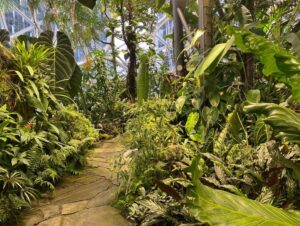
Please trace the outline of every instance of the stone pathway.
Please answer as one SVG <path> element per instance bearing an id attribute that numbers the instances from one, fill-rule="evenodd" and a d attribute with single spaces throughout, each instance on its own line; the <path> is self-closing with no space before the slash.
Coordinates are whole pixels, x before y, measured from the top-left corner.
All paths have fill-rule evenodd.
<path id="1" fill-rule="evenodd" d="M 88 167 L 78 176 L 72 176 L 65 178 L 63 182 L 57 187 L 52 198 L 44 199 L 40 200 L 37 206 L 26 212 L 20 221 L 19 226 L 130 226 L 131 224 L 122 216 L 118 210 L 110 206 L 115 197 L 117 190 L 117 184 L 116 175 L 112 172 L 113 164 L 113 159 L 121 153 L 123 146 L 115 139 L 100 144 L 90 155 L 88 159 Z"/>

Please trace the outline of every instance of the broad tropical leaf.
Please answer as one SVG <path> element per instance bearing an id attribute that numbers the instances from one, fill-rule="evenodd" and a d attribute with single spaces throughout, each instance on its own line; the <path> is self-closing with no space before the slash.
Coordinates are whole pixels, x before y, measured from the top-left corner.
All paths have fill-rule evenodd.
<path id="1" fill-rule="evenodd" d="M 204 72 L 209 69 L 211 70 L 220 62 L 232 45 L 234 41 L 234 39 L 232 36 L 226 43 L 222 43 L 215 46 L 213 48 L 209 53 L 207 57 L 206 56 L 198 67 L 195 72 L 195 76 L 203 76 Z"/>
<path id="2" fill-rule="evenodd" d="M 185 129 L 188 134 L 192 134 L 195 129 L 196 126 L 199 120 L 200 116 L 198 112 L 191 112 L 188 116 L 187 121 L 185 125 Z"/>
<path id="3" fill-rule="evenodd" d="M 277 226 L 281 225 L 286 226 L 291 226 L 300 225 L 300 213 L 296 212 L 289 212 L 279 208 L 277 208 L 267 204 L 263 204 L 257 201 L 251 200 L 244 197 L 235 195 L 221 190 L 216 190 L 204 185 L 199 182 L 196 186 L 189 191 L 189 198 L 193 201 L 189 201 L 188 205 L 191 213 L 195 218 L 203 222 L 207 222 L 211 225 L 223 225 L 240 226 L 242 225 L 255 226 L 259 225 L 264 226 Z"/>
<path id="4" fill-rule="evenodd" d="M 300 59 L 289 52 L 263 37 L 254 34 L 249 31 L 236 28 L 230 28 L 231 33 L 235 35 L 236 44 L 242 51 L 247 52 L 253 53 L 256 57 L 264 66 L 263 71 L 264 75 L 274 77 L 278 81 L 284 83 L 292 88 L 293 96 L 295 100 L 300 101 Z"/>
<path id="5" fill-rule="evenodd" d="M 38 39 L 38 43 L 44 45 L 49 48 L 53 49 L 52 54 L 52 63 L 54 70 L 56 83 L 58 86 L 66 88 L 70 93 L 71 97 L 77 94 L 81 85 L 82 75 L 80 69 L 75 60 L 74 54 L 70 40 L 67 35 L 62 32 L 58 31 L 56 35 L 51 31 L 46 31 L 42 33 Z"/>
<path id="6" fill-rule="evenodd" d="M 261 98 L 261 94 L 259 89 L 258 91 L 257 89 L 255 90 L 249 90 L 246 94 L 246 99 L 248 102 L 255 103 L 259 103 Z"/>
<path id="7" fill-rule="evenodd" d="M 187 96 L 181 96 L 176 100 L 175 104 L 176 110 L 179 114 L 181 113 L 184 106 L 186 102 L 187 98 Z"/>
<path id="8" fill-rule="evenodd" d="M 265 123 L 270 125 L 278 134 L 278 137 L 285 139 L 287 141 L 296 143 L 300 145 L 300 115 L 292 110 L 275 104 L 269 103 L 260 103 L 254 104 L 249 105 L 244 108 L 246 112 L 251 113 L 262 114 L 266 116 L 264 120 Z"/>
<path id="9" fill-rule="evenodd" d="M 69 81 L 70 84 L 69 88 L 69 92 L 72 97 L 74 97 L 80 90 L 82 82 L 82 73 L 80 68 L 77 64 L 76 66 L 72 76 L 71 77 Z"/>
<path id="10" fill-rule="evenodd" d="M 187 203 L 191 214 L 197 219 L 202 222 L 206 222 L 212 225 L 223 225 L 240 226 L 242 225 L 255 226 L 259 225 L 264 226 L 274 225 L 279 226 L 289 226 L 300 225 L 300 212 L 289 212 L 279 208 L 277 208 L 267 204 L 263 204 L 257 201 L 251 200 L 245 197 L 232 194 L 232 193 L 214 189 L 204 185 L 200 182 L 199 178 L 202 174 L 200 167 L 199 169 L 200 158 L 196 156 L 188 170 L 192 175 L 192 179 L 194 186 L 189 188 L 188 192 Z"/>
<path id="11" fill-rule="evenodd" d="M 45 45 L 46 47 L 53 48 L 53 63 L 56 79 L 56 81 L 61 81 L 68 80 L 72 75 L 75 69 L 76 64 L 72 47 L 70 40 L 67 35 L 66 35 L 62 32 L 58 31 L 56 37 L 55 34 L 51 31 L 46 31 L 42 33 L 41 34 L 38 40 L 38 43 Z"/>

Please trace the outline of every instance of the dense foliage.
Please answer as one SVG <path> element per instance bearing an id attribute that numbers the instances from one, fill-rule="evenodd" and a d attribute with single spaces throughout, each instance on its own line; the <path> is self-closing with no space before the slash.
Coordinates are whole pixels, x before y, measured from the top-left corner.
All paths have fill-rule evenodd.
<path id="1" fill-rule="evenodd" d="M 53 49 L 39 43 L 31 44 L 16 40 L 11 48 L 4 41 L 0 46 L 1 67 L 0 82 L 1 95 L 0 104 L 0 208 L 0 224 L 13 219 L 21 208 L 29 207 L 32 201 L 38 198 L 41 192 L 54 189 L 54 185 L 67 173 L 78 174 L 80 169 L 85 163 L 85 158 L 88 149 L 98 138 L 98 133 L 88 119 L 71 104 L 69 93 L 62 91 L 61 87 L 66 85 L 58 84 L 60 80 L 56 75 L 57 71 L 53 71 L 53 62 L 57 66 L 57 62 L 52 61 Z M 1 31 L 2 36 L 8 33 Z M 68 75 L 66 70 L 64 76 Z"/>
<path id="2" fill-rule="evenodd" d="M 299 210 L 300 179 L 299 174 L 299 112 L 298 96 L 299 74 L 299 57 L 294 53 L 296 38 L 293 34 L 296 22 L 282 23 L 281 37 L 269 33 L 276 18 L 268 18 L 259 10 L 268 10 L 276 15 L 286 15 L 286 19 L 293 19 L 293 10 L 286 5 L 278 5 L 276 9 L 269 5 L 261 5 L 254 15 L 260 23 L 253 23 L 251 11 L 244 6 L 233 3 L 225 9 L 235 9 L 232 16 L 222 15 L 216 16 L 218 31 L 215 36 L 215 44 L 205 58 L 201 59 L 197 47 L 197 41 L 204 33 L 198 30 L 189 47 L 190 59 L 187 65 L 188 73 L 184 78 L 176 80 L 177 96 L 169 95 L 169 104 L 163 107 L 164 99 L 152 99 L 136 108 L 127 123 L 126 133 L 130 135 L 129 146 L 132 150 L 125 154 L 125 161 L 130 167 L 121 167 L 120 177 L 123 181 L 117 203 L 137 225 L 180 225 L 186 223 L 197 225 L 203 223 L 214 225 L 273 225 L 299 225 L 299 212 L 290 210 Z M 251 78 L 248 71 L 249 62 L 253 64 Z M 287 11 L 280 11 L 281 6 Z"/>
<path id="3" fill-rule="evenodd" d="M 11 48 L 7 31 L 0 32 L 0 212 L 0 222 L 5 222 L 14 216 L 16 211 L 28 206 L 41 192 L 54 188 L 55 183 L 66 173 L 77 174 L 85 162 L 85 156 L 88 149 L 99 136 L 94 126 L 102 132 L 102 139 L 121 134 L 126 138 L 128 150 L 117 161 L 120 186 L 115 206 L 123 210 L 124 214 L 137 225 L 300 225 L 300 96 L 299 19 L 300 1 L 279 1 L 230 0 L 214 1 L 214 6 L 201 6 L 201 1 L 164 1 L 109 0 L 93 1 L 80 0 L 68 3 L 48 4 L 49 12 L 59 12 L 51 18 L 59 27 L 71 35 L 71 40 L 61 31 L 56 34 L 50 31 L 41 33 L 40 38 L 18 37 Z M 183 59 L 179 75 L 168 73 L 161 63 L 165 56 L 156 52 L 150 35 L 154 28 L 156 13 L 164 13 L 174 20 L 174 30 L 182 32 L 181 40 L 176 40 L 175 33 L 164 38 L 173 38 L 174 48 L 183 47 L 175 60 Z M 96 35 L 98 8 L 103 14 L 103 24 L 109 42 L 97 40 L 112 47 L 110 53 L 100 50 L 92 51 L 81 68 L 76 64 L 71 44 L 90 41 Z M 124 58 L 128 66 L 123 74 L 118 72 L 117 59 Z M 123 51 L 117 51 L 115 39 L 122 40 L 127 49 Z M 71 8 L 71 18 L 59 16 L 66 7 Z M 181 3 L 187 10 L 176 9 L 175 3 Z M 83 22 L 84 17 L 77 16 L 76 11 L 85 13 L 87 21 Z M 201 25 L 203 17 L 211 29 Z M 76 33 L 82 27 L 88 34 Z M 211 13 L 200 13 L 211 8 Z M 91 11 L 83 7 L 79 2 L 89 7 Z"/>

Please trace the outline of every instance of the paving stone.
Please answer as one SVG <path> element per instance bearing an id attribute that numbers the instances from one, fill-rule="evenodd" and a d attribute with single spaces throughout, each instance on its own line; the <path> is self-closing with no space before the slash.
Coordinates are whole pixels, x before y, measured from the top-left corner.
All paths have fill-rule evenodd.
<path id="1" fill-rule="evenodd" d="M 72 203 L 63 204 L 62 207 L 62 215 L 70 214 L 75 213 L 81 211 L 86 208 L 86 207 L 88 203 L 88 201 L 86 200 L 84 201 L 83 201 Z"/>
<path id="2" fill-rule="evenodd" d="M 102 191 L 104 191 L 108 189 L 110 185 L 110 182 L 106 180 L 103 180 L 87 184 L 80 186 L 68 191 L 68 192 L 58 196 L 53 199 L 52 202 L 54 204 L 62 204 L 76 202 L 86 200 L 88 200 L 94 197 Z"/>
<path id="3" fill-rule="evenodd" d="M 64 216 L 62 225 L 65 226 L 119 226 L 130 226 L 130 225 L 126 219 L 122 216 L 121 215 L 119 211 L 109 206 L 102 206 L 104 207 L 100 207 L 89 209 L 84 210 L 71 215 L 68 215 Z"/>
<path id="4" fill-rule="evenodd" d="M 18 225 L 27 226 L 31 226 L 35 225 L 40 222 L 44 220 L 43 214 L 41 210 L 32 210 L 32 211 L 27 214 L 27 213 L 24 214 L 21 220 Z"/>
<path id="5" fill-rule="evenodd" d="M 54 193 L 50 196 L 36 203 L 36 208 L 28 211 L 21 219 L 19 226 L 129 226 L 130 224 L 120 213 L 117 209 L 109 206 L 113 201 L 118 188 L 116 178 L 116 174 L 113 170 L 113 162 L 116 155 L 118 155 L 124 147 L 115 140 L 111 142 L 105 142 L 95 149 L 90 155 L 88 159 L 89 165 L 79 176 L 72 176 L 68 177 L 58 185 Z"/>
<path id="6" fill-rule="evenodd" d="M 89 201 L 86 207 L 87 208 L 99 207 L 102 206 L 111 204 L 115 199 L 116 197 L 116 195 L 115 195 L 118 189 L 118 188 L 114 186 L 108 190 L 99 194 L 95 197 Z"/>
<path id="7" fill-rule="evenodd" d="M 39 226 L 62 226 L 62 217 L 60 216 L 56 216 L 58 217 L 51 218 L 42 222 L 37 225 Z M 75 223 L 74 225 L 76 225 Z"/>
<path id="8" fill-rule="evenodd" d="M 41 210 L 43 214 L 43 218 L 46 219 L 50 218 L 56 215 L 59 215 L 60 213 L 60 206 L 56 205 L 48 205 L 50 206 L 45 206 L 39 209 Z"/>

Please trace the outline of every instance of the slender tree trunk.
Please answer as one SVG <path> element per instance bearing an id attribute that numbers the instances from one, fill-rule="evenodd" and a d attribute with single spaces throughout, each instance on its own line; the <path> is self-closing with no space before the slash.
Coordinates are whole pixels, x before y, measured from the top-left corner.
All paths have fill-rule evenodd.
<path id="1" fill-rule="evenodd" d="M 76 0 L 72 0 L 71 3 L 70 16 L 71 30 L 72 34 L 74 32 L 75 22 L 75 16 L 76 12 L 75 14 L 76 6 Z"/>
<path id="2" fill-rule="evenodd" d="M 121 20 L 121 24 L 122 36 L 125 43 L 129 52 L 129 59 L 127 76 L 126 83 L 126 87 L 129 97 L 129 98 L 133 103 L 135 101 L 136 93 L 136 81 L 137 71 L 136 67 L 137 61 L 136 57 L 137 45 L 137 35 L 134 29 L 134 22 L 133 7 L 131 0 L 126 1 L 126 12 L 124 12 L 124 7 L 125 1 L 121 0 L 119 6 L 118 4 L 117 8 L 120 14 Z M 127 21 L 128 23 L 125 22 Z"/>
<path id="3" fill-rule="evenodd" d="M 200 51 L 201 55 L 205 56 L 210 48 L 212 47 L 213 37 L 213 24 L 212 22 L 213 18 L 212 12 L 213 4 L 211 0 L 198 0 L 198 15 L 199 19 L 198 23 L 199 29 L 204 30 L 206 30 L 205 31 L 204 35 L 200 38 Z M 201 87 L 204 87 L 205 82 L 204 75 L 202 75 L 200 81 Z"/>
<path id="4" fill-rule="evenodd" d="M 253 54 L 249 53 L 243 53 L 242 55 L 242 59 L 244 66 L 244 76 L 242 77 L 242 81 L 244 82 L 246 91 L 247 90 L 250 89 L 254 86 L 255 68 L 255 60 Z M 253 0 L 245 0 L 241 3 L 250 11 L 252 18 L 252 20 L 255 21 L 255 1 Z"/>
<path id="5" fill-rule="evenodd" d="M 129 52 L 129 59 L 127 77 L 126 86 L 131 102 L 134 102 L 136 97 L 136 87 L 137 65 L 137 60 L 136 56 L 137 46 L 137 35 L 134 29 L 134 23 L 133 6 L 131 1 L 130 0 L 127 2 L 126 9 L 127 7 L 126 15 L 128 23 L 128 24 L 125 28 L 125 16 L 123 10 L 123 5 L 121 5 L 121 16 L 122 28 L 123 38 Z"/>
<path id="6" fill-rule="evenodd" d="M 40 33 L 40 28 L 37 22 L 36 17 L 36 11 L 32 3 L 32 2 L 29 1 L 28 4 L 29 9 L 31 13 L 33 23 L 34 23 L 36 35 L 38 36 Z"/>
<path id="7" fill-rule="evenodd" d="M 198 0 L 199 12 L 198 11 L 199 17 L 199 29 L 205 30 L 205 34 L 201 37 L 201 52 L 202 54 L 206 54 L 207 52 L 212 46 L 213 34 L 212 36 L 213 30 L 212 11 L 213 6 L 213 2 L 210 0 Z"/>
<path id="8" fill-rule="evenodd" d="M 184 14 L 185 8 L 185 0 L 173 0 L 172 2 L 173 6 L 172 7 L 173 13 L 174 33 L 174 56 L 176 64 L 176 74 L 183 76 L 186 74 L 186 68 L 184 60 L 184 56 L 183 52 L 184 46 L 183 25 L 177 11 L 178 7 Z"/>
<path id="9" fill-rule="evenodd" d="M 117 59 L 116 61 L 117 54 L 115 44 L 115 27 L 111 27 L 111 33 L 112 31 L 111 40 L 110 46 L 111 44 L 112 57 L 112 61 L 114 73 L 114 80 L 118 80 L 117 65 Z"/>
<path id="10" fill-rule="evenodd" d="M 136 83 L 137 69 L 136 71 L 137 66 L 136 49 L 136 48 L 135 44 L 132 44 L 129 48 L 129 61 L 127 79 L 127 89 L 129 93 L 129 97 L 132 103 L 133 102 L 135 101 L 136 93 Z"/>

